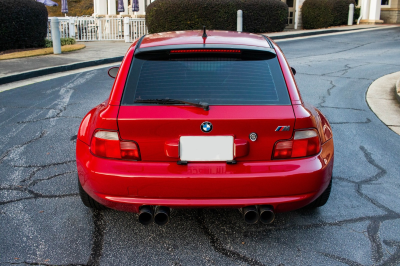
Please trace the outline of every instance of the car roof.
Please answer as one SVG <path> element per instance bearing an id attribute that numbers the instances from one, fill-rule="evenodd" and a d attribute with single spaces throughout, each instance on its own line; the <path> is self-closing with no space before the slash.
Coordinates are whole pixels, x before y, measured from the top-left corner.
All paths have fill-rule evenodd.
<path id="1" fill-rule="evenodd" d="M 153 34 L 147 35 L 143 38 L 140 44 L 140 48 L 148 48 L 157 46 L 178 45 L 201 45 L 205 42 L 202 37 L 204 31 L 200 30 L 190 30 L 188 31 L 178 31 L 157 33 Z M 249 33 L 231 31 L 211 30 L 206 30 L 207 37 L 205 41 L 206 44 L 231 45 L 235 45 L 254 46 L 266 48 L 271 48 L 268 41 L 261 35 Z"/>

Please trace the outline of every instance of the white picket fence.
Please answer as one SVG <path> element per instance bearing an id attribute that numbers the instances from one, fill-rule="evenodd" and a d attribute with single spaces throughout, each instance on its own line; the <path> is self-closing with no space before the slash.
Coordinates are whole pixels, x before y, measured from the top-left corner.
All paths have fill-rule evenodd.
<path id="1" fill-rule="evenodd" d="M 144 18 L 105 18 L 83 17 L 59 17 L 61 38 L 68 38 L 66 37 L 74 38 L 78 41 L 92 41 L 115 40 L 123 40 L 126 42 L 132 42 L 144 35 L 148 33 Z M 47 38 L 51 40 L 51 20 L 49 17 L 48 23 Z"/>

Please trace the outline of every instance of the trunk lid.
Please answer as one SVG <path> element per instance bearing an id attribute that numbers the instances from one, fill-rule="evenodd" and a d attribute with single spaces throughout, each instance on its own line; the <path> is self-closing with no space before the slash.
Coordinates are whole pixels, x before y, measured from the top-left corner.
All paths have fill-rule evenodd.
<path id="1" fill-rule="evenodd" d="M 131 140 L 138 143 L 142 161 L 155 161 L 160 162 L 179 161 L 179 141 L 181 136 L 233 136 L 234 140 L 235 160 L 240 161 L 266 161 L 271 160 L 274 145 L 277 140 L 290 139 L 292 135 L 295 121 L 294 113 L 291 105 L 273 106 L 251 106 L 247 105 L 237 106 L 210 106 L 209 112 L 195 106 L 181 105 L 164 106 L 156 105 L 122 106 L 118 116 L 118 125 L 121 138 L 125 140 Z M 212 131 L 207 133 L 203 132 L 200 127 L 202 123 L 207 121 L 212 123 Z M 256 133 L 258 138 L 254 141 L 250 140 L 250 133 Z M 277 127 L 287 127 L 282 129 L 277 131 Z"/>

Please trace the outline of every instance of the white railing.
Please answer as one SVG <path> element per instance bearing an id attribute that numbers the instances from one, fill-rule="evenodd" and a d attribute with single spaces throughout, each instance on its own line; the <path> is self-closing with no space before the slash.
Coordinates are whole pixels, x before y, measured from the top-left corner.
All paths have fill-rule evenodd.
<path id="1" fill-rule="evenodd" d="M 61 38 L 68 38 L 66 37 L 74 38 L 78 41 L 92 41 L 115 40 L 125 40 L 125 42 L 132 42 L 144 35 L 147 34 L 147 29 L 144 18 L 105 18 L 83 17 L 60 17 L 60 28 Z M 47 38 L 51 40 L 51 30 L 50 23 L 51 19 L 49 17 Z"/>
<path id="2" fill-rule="evenodd" d="M 71 37 L 70 28 L 70 18 L 66 18 L 62 17 L 60 19 L 59 17 L 60 27 L 60 37 L 63 38 L 68 38 L 70 35 Z M 47 38 L 50 39 L 51 39 L 51 20 L 49 17 L 48 21 L 47 34 Z"/>
<path id="3" fill-rule="evenodd" d="M 135 40 L 148 33 L 148 31 L 145 23 L 145 19 L 130 19 L 129 21 L 129 25 L 130 29 L 129 30 L 130 42 L 134 42 Z"/>

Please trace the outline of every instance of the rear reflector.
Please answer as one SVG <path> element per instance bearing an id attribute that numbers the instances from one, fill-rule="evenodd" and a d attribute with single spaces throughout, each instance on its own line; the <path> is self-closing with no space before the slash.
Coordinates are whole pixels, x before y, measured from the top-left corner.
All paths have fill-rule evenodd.
<path id="1" fill-rule="evenodd" d="M 294 158 L 305 157 L 315 155 L 319 153 L 320 149 L 320 142 L 318 134 L 316 130 L 312 129 L 310 130 L 301 130 L 295 131 L 295 134 L 293 140 L 284 141 L 280 141 L 276 143 L 273 154 L 273 159 L 281 159 Z"/>
<path id="2" fill-rule="evenodd" d="M 241 53 L 241 50 L 225 49 L 189 49 L 187 50 L 172 50 L 169 52 L 174 53 Z"/>
<path id="3" fill-rule="evenodd" d="M 100 130 L 95 132 L 91 142 L 91 149 L 92 153 L 100 157 L 119 159 L 130 160 L 139 160 L 140 156 L 137 144 L 135 142 L 127 141 L 123 141 L 119 140 L 118 132 L 114 131 L 106 131 Z"/>

